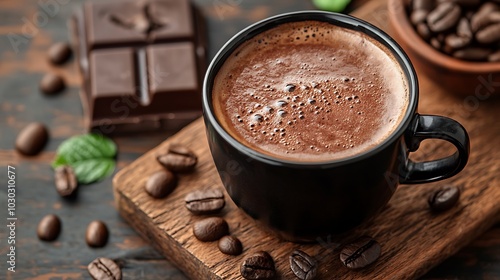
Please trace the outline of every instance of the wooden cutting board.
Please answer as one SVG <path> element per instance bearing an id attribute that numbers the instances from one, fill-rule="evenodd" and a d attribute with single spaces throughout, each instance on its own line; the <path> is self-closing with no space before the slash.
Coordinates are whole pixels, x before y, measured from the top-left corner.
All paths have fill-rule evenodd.
<path id="1" fill-rule="evenodd" d="M 217 242 L 203 243 L 194 238 L 191 227 L 194 222 L 201 219 L 190 214 L 184 206 L 184 196 L 191 191 L 216 186 L 222 187 L 208 148 L 203 121 L 199 119 L 163 143 L 121 170 L 114 178 L 114 195 L 119 212 L 142 237 L 193 279 L 242 279 L 239 270 L 243 259 L 254 251 L 267 250 L 275 260 L 279 279 L 295 279 L 289 267 L 288 255 L 295 249 L 301 249 L 315 257 L 320 263 L 318 279 L 411 279 L 420 276 L 470 242 L 500 219 L 500 106 L 500 98 L 479 96 L 457 97 L 445 92 L 427 80 L 423 73 L 419 73 L 421 94 L 419 112 L 425 114 L 438 114 L 456 119 L 466 127 L 471 136 L 471 154 L 469 163 L 459 175 L 445 181 L 422 185 L 400 186 L 390 203 L 379 216 L 342 237 L 320 238 L 310 244 L 299 244 L 285 241 L 260 226 L 234 205 L 226 194 L 227 205 L 221 214 L 229 223 L 231 233 L 243 241 L 244 253 L 238 256 L 227 256 L 218 251 Z M 163 168 L 154 160 L 157 154 L 165 152 L 171 143 L 181 143 L 189 147 L 199 155 L 199 163 L 194 173 L 181 176 L 178 187 L 165 199 L 153 199 L 144 192 L 144 184 L 149 175 Z M 379 260 L 368 268 L 358 271 L 352 271 L 344 267 L 339 260 L 339 252 L 341 245 L 360 235 L 369 235 L 377 239 L 382 247 L 382 254 Z M 447 184 L 454 184 L 461 187 L 462 193 L 459 204 L 449 211 L 438 215 L 433 214 L 428 210 L 427 197 L 435 188 Z M 387 30 L 387 12 L 384 1 L 375 1 L 353 14 Z M 424 142 L 418 152 L 413 155 L 414 160 L 433 159 L 452 153 L 450 145 L 441 141 L 433 140 Z"/>

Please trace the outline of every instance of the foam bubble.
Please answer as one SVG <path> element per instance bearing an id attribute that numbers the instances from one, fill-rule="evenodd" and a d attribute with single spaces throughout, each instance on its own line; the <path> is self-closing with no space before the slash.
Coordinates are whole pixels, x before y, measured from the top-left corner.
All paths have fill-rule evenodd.
<path id="1" fill-rule="evenodd" d="M 278 100 L 277 102 L 276 100 L 276 106 L 281 107 L 283 107 L 288 104 L 286 101 L 282 100 Z"/>
<path id="2" fill-rule="evenodd" d="M 285 87 L 285 91 L 287 92 L 291 92 L 295 91 L 296 87 L 294 84 L 287 84 Z"/>
<path id="3" fill-rule="evenodd" d="M 265 119 L 264 118 L 263 116 L 259 114 L 255 114 L 254 116 L 253 114 L 252 120 L 256 122 L 261 122 Z"/>

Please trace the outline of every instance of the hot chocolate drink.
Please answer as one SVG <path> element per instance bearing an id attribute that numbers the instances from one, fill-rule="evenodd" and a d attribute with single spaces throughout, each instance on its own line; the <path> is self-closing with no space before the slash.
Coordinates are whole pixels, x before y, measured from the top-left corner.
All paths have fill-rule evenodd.
<path id="1" fill-rule="evenodd" d="M 279 159 L 304 162 L 331 161 L 358 155 L 376 146 L 393 133 L 405 114 L 409 97 L 406 79 L 394 56 L 387 48 L 363 33 L 318 21 L 303 21 L 283 24 L 259 34 L 241 45 L 228 57 L 215 78 L 212 95 L 213 106 L 217 119 L 227 132 L 241 143 L 257 151 Z"/>

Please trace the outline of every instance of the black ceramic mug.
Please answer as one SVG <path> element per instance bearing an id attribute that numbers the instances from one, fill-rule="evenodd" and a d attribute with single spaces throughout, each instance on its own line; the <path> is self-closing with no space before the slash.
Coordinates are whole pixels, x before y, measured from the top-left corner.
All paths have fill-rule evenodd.
<path id="1" fill-rule="evenodd" d="M 315 11 L 302 11 L 275 16 L 254 24 L 240 32 L 227 42 L 214 58 L 206 74 L 203 89 L 203 101 L 204 117 L 209 144 L 215 164 L 221 176 L 222 181 L 233 201 L 249 215 L 290 238 L 297 239 L 305 239 L 344 232 L 378 213 L 387 203 L 399 184 L 427 183 L 451 177 L 461 171 L 467 163 L 469 152 L 469 139 L 466 131 L 459 123 L 451 119 L 439 116 L 421 115 L 417 113 L 418 93 L 417 77 L 409 59 L 397 43 L 381 30 L 359 19 L 346 15 Z M 223 128 L 214 113 L 212 101 L 212 89 L 216 75 L 228 56 L 241 44 L 260 33 L 281 24 L 306 20 L 322 21 L 363 33 L 381 43 L 392 52 L 407 80 L 409 99 L 406 112 L 396 130 L 378 145 L 367 151 L 348 158 L 319 163 L 286 161 L 255 151 L 239 142 Z M 453 155 L 441 159 L 424 162 L 413 162 L 408 157 L 409 153 L 417 150 L 421 141 L 431 139 L 443 139 L 453 144 L 457 150 Z"/>

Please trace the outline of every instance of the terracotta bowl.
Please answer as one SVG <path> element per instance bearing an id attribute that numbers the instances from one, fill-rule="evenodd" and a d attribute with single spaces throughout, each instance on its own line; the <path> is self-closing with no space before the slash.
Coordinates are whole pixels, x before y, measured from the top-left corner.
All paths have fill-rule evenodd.
<path id="1" fill-rule="evenodd" d="M 418 35 L 408 19 L 404 4 L 410 1 L 398 0 L 388 0 L 389 21 L 392 29 L 391 35 L 403 48 L 409 56 L 417 71 L 421 75 L 422 73 L 437 84 L 449 92 L 464 95 L 471 95 L 484 96 L 492 94 L 500 94 L 500 62 L 472 62 L 456 59 L 438 51 L 431 46 Z"/>

